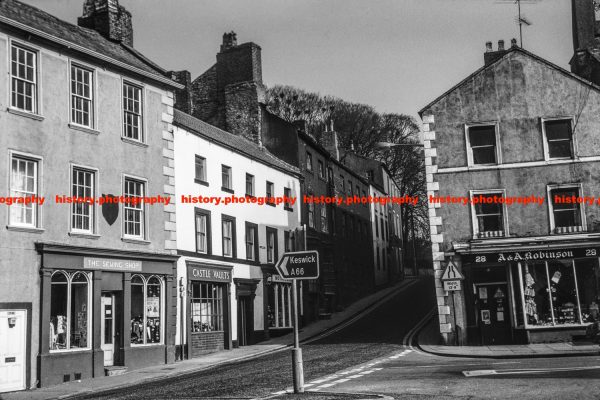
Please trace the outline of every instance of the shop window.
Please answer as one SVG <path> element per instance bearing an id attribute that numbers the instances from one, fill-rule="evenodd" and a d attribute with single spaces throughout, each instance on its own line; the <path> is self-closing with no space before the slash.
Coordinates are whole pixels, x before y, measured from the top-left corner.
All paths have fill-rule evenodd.
<path id="1" fill-rule="evenodd" d="M 94 128 L 94 71 L 74 65 L 71 65 L 71 122 L 83 126 L 90 128 Z"/>
<path id="2" fill-rule="evenodd" d="M 572 119 L 567 119 L 542 120 L 543 132 L 545 140 L 544 144 L 545 150 L 545 155 L 547 160 L 556 159 L 564 159 L 573 158 L 574 154 L 572 123 Z"/>
<path id="3" fill-rule="evenodd" d="M 142 88 L 138 86 L 125 82 L 123 82 L 123 121 L 124 127 L 123 136 L 128 139 L 140 142 L 144 141 L 143 131 L 142 98 Z"/>
<path id="4" fill-rule="evenodd" d="M 191 284 L 191 290 L 192 294 L 190 299 L 191 305 L 191 332 L 205 332 L 224 331 L 223 316 L 223 285 L 208 283 L 197 283 L 195 282 Z"/>
<path id="5" fill-rule="evenodd" d="M 580 232 L 584 230 L 583 217 L 581 204 L 576 201 L 577 197 L 581 196 L 581 186 L 572 186 L 570 187 L 549 187 L 550 222 L 551 230 L 555 233 L 561 233 Z"/>
<path id="6" fill-rule="evenodd" d="M 11 68 L 10 72 L 11 76 L 11 107 L 28 112 L 33 113 L 37 113 L 37 53 L 15 44 L 11 44 Z"/>
<path id="7" fill-rule="evenodd" d="M 51 280 L 50 311 L 50 340 L 49 347 L 50 351 L 85 349 L 90 349 L 90 305 L 90 290 L 89 277 L 86 273 L 80 272 L 69 273 L 61 271 L 53 272 Z"/>
<path id="8" fill-rule="evenodd" d="M 129 237 L 143 239 L 145 236 L 145 206 L 141 200 L 145 195 L 145 183 L 140 181 L 128 178 L 125 178 L 124 183 L 124 197 L 134 201 L 124 202 L 123 209 L 124 236 Z"/>
<path id="9" fill-rule="evenodd" d="M 496 125 L 477 125 L 475 126 L 467 126 L 468 160 L 469 165 L 483 165 L 498 164 L 499 159 L 498 150 Z"/>
<path id="10" fill-rule="evenodd" d="M 95 196 L 94 186 L 95 180 L 95 172 L 88 170 L 74 167 L 72 170 L 72 196 L 81 200 L 73 203 L 71 210 L 71 229 L 76 232 L 94 233 L 94 213 L 95 209 L 94 204 L 90 204 L 89 200 Z"/>
<path id="11" fill-rule="evenodd" d="M 269 303 L 267 313 L 269 328 L 292 328 L 291 313 L 291 284 L 289 283 L 273 282 L 269 288 Z"/>
<path id="12" fill-rule="evenodd" d="M 504 205 L 493 199 L 496 197 L 502 197 L 504 194 L 503 190 L 498 192 L 489 192 L 485 193 L 475 192 L 471 193 L 473 219 L 473 226 L 474 236 L 479 238 L 500 237 L 505 235 L 504 214 L 505 212 Z"/>
<path id="13" fill-rule="evenodd" d="M 38 161 L 14 155 L 11 155 L 10 197 L 30 197 L 38 195 Z M 32 202 L 28 204 L 24 203 L 13 204 L 10 208 L 10 224 L 18 226 L 38 227 L 38 207 L 36 203 Z"/>
<path id="14" fill-rule="evenodd" d="M 597 257 L 590 259 L 581 259 L 575 260 L 575 270 L 576 274 L 577 290 L 583 323 L 589 323 L 597 321 L 600 319 L 599 311 L 598 296 L 600 292 L 600 270 Z"/>
<path id="15" fill-rule="evenodd" d="M 131 345 L 158 344 L 162 343 L 162 337 L 163 315 L 162 311 L 163 303 L 163 297 L 162 282 L 158 277 L 154 276 L 149 277 L 138 275 L 134 275 L 131 279 Z"/>
<path id="16" fill-rule="evenodd" d="M 273 263 L 277 262 L 278 257 L 277 244 L 277 230 L 273 228 L 268 227 L 266 228 L 267 248 L 267 263 L 273 264 Z"/>

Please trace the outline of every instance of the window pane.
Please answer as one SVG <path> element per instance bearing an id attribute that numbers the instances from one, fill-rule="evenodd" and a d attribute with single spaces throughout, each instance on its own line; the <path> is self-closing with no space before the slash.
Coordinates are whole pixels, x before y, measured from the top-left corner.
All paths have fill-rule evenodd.
<path id="1" fill-rule="evenodd" d="M 528 325 L 545 326 L 549 326 L 553 325 L 552 315 L 550 309 L 550 301 L 548 289 L 548 283 L 545 263 L 539 263 L 535 264 L 526 264 L 522 266 L 525 304 L 525 314 Z"/>
<path id="2" fill-rule="evenodd" d="M 480 147 L 472 149 L 473 159 L 473 164 L 491 164 L 496 163 L 496 148 L 491 146 L 487 147 Z"/>
<path id="3" fill-rule="evenodd" d="M 196 237 L 196 241 L 197 251 L 203 253 L 207 252 L 207 215 L 197 214 L 196 217 L 196 230 L 197 228 Z"/>
<path id="4" fill-rule="evenodd" d="M 548 143 L 549 153 L 549 158 L 565 158 L 572 157 L 572 144 L 570 140 L 559 140 L 557 141 L 552 141 Z"/>
<path id="5" fill-rule="evenodd" d="M 544 121 L 546 136 L 549 141 L 559 139 L 564 139 L 571 140 L 571 120 L 570 119 L 566 120 Z"/>
<path id="6" fill-rule="evenodd" d="M 572 261 L 548 261 L 548 268 L 550 280 L 550 285 L 555 321 L 556 325 L 579 323 L 579 311 L 577 305 L 577 299 L 575 285 L 575 280 Z"/>
<path id="7" fill-rule="evenodd" d="M 131 290 L 131 344 L 144 344 L 144 287 L 141 278 L 137 277 L 134 280 L 132 277 Z"/>
<path id="8" fill-rule="evenodd" d="M 59 272 L 53 275 L 51 283 L 50 318 L 50 350 L 67 349 L 67 324 L 68 286 L 66 277 L 63 273 Z"/>
<path id="9" fill-rule="evenodd" d="M 89 308 L 88 299 L 88 282 L 85 276 L 81 273 L 76 273 L 73 277 L 71 285 L 71 315 L 70 348 L 88 348 L 88 312 Z"/>
<path id="10" fill-rule="evenodd" d="M 468 128 L 470 145 L 473 147 L 480 146 L 484 146 L 488 145 L 495 146 L 496 142 L 495 126 L 491 125 L 489 126 L 476 126 Z"/>
<path id="11" fill-rule="evenodd" d="M 161 343 L 161 287 L 160 282 L 156 277 L 149 279 L 147 286 L 146 309 L 146 343 Z"/>

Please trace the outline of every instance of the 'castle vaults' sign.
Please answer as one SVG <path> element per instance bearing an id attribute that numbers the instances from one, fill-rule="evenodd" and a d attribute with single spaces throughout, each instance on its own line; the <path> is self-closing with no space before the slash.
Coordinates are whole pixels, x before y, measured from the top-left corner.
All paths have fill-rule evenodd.
<path id="1" fill-rule="evenodd" d="M 188 264 L 188 280 L 198 280 L 216 282 L 228 283 L 232 281 L 231 272 L 231 267 L 223 267 L 211 266 L 192 264 Z"/>
<path id="2" fill-rule="evenodd" d="M 463 255 L 463 261 L 467 263 L 473 263 L 477 264 L 484 263 L 528 262 L 537 261 L 545 261 L 592 257 L 593 258 L 600 256 L 600 247 L 583 247 L 581 248 L 558 249 L 546 250 L 509 251 L 494 253 L 470 254 Z"/>

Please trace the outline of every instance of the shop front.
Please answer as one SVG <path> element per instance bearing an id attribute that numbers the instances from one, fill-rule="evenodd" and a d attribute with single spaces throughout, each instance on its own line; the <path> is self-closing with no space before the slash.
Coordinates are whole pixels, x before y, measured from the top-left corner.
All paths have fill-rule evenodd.
<path id="1" fill-rule="evenodd" d="M 270 337 L 276 337 L 288 333 L 293 329 L 292 312 L 292 286 L 291 281 L 281 278 L 279 274 L 273 273 L 267 280 L 267 318 L 266 325 L 268 329 Z M 301 307 L 302 302 L 299 300 L 299 307 Z"/>
<path id="2" fill-rule="evenodd" d="M 186 261 L 188 294 L 187 313 L 187 358 L 199 357 L 204 354 L 232 348 L 231 329 L 231 309 L 230 298 L 232 278 L 232 266 Z"/>
<path id="3" fill-rule="evenodd" d="M 541 343 L 548 342 L 571 341 L 574 336 L 584 335 L 586 327 L 599 318 L 600 288 L 600 247 L 588 247 L 534 248 L 482 253 L 464 254 L 460 257 L 466 278 L 464 290 L 468 341 L 474 344 Z"/>
<path id="4" fill-rule="evenodd" d="M 176 304 L 172 301 L 176 256 L 141 252 L 131 252 L 41 243 L 36 246 L 41 256 L 41 321 L 39 365 L 39 381 L 41 387 L 81 379 L 109 375 L 116 371 L 174 362 L 174 341 L 173 320 Z"/>

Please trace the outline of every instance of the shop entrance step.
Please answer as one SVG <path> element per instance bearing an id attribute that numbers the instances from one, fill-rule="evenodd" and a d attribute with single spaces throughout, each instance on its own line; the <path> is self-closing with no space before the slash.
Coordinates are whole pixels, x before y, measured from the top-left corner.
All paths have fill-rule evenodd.
<path id="1" fill-rule="evenodd" d="M 124 366 L 112 366 L 110 367 L 105 367 L 105 375 L 108 376 L 115 376 L 124 374 L 127 370 L 128 368 Z"/>

